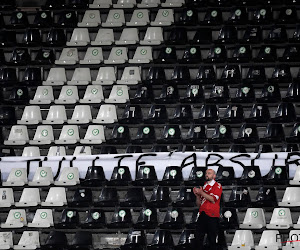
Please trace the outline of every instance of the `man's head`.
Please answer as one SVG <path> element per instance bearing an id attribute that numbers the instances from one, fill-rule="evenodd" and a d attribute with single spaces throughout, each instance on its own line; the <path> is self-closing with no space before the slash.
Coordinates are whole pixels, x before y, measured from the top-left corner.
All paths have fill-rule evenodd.
<path id="1" fill-rule="evenodd" d="M 206 181 L 210 181 L 216 178 L 216 174 L 214 170 L 212 169 L 207 169 L 206 172 L 205 176 L 206 180 Z"/>

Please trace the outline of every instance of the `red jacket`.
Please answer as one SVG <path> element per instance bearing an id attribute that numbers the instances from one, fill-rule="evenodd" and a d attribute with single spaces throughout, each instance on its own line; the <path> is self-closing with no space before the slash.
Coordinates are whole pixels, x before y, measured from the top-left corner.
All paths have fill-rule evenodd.
<path id="1" fill-rule="evenodd" d="M 220 217 L 220 201 L 222 193 L 222 185 L 214 180 L 212 180 L 210 184 L 207 184 L 207 181 L 203 187 L 204 192 L 205 192 L 210 195 L 213 196 L 215 203 L 213 203 L 207 200 L 203 197 L 200 198 L 201 204 L 199 210 L 200 214 L 203 210 L 208 216 L 213 217 Z"/>

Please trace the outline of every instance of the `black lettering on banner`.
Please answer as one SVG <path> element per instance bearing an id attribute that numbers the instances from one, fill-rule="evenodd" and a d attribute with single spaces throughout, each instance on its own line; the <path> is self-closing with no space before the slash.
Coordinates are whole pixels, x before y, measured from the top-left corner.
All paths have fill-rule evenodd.
<path id="1" fill-rule="evenodd" d="M 245 157 L 249 158 L 252 157 L 248 154 L 240 154 L 235 156 L 234 156 L 228 160 L 230 160 L 230 161 L 239 165 L 243 167 L 245 167 L 245 165 L 241 162 L 234 159 L 241 157 Z"/>
<path id="2" fill-rule="evenodd" d="M 290 241 L 298 241 L 298 235 L 296 234 L 292 234 L 290 237 Z"/>
<path id="3" fill-rule="evenodd" d="M 298 152 L 290 152 L 292 153 L 288 153 L 287 156 L 285 163 L 286 161 L 286 165 L 291 165 L 296 164 L 298 167 L 300 164 L 300 153 Z M 290 159 L 294 156 L 298 156 L 299 158 L 292 160 Z"/>
<path id="4" fill-rule="evenodd" d="M 197 158 L 195 153 L 194 153 L 189 156 L 183 159 L 182 163 L 181 164 L 181 168 L 184 168 L 185 167 L 193 164 L 195 168 L 196 166 L 197 168 Z M 187 163 L 185 162 L 190 158 L 192 158 L 192 161 Z"/>
<path id="5" fill-rule="evenodd" d="M 212 153 L 207 156 L 205 164 L 206 164 L 206 167 L 213 166 L 217 166 L 222 168 L 223 166 L 223 165 L 219 163 L 222 159 L 223 159 L 225 158 L 221 155 L 213 153 Z M 219 157 L 219 158 L 216 162 L 212 163 L 208 163 L 209 159 L 213 156 Z"/>

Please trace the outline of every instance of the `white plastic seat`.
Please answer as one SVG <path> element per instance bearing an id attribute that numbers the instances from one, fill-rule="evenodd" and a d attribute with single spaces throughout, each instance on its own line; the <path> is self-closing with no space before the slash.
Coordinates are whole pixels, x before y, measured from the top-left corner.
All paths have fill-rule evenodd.
<path id="1" fill-rule="evenodd" d="M 125 23 L 125 19 L 124 10 L 118 9 L 111 9 L 108 14 L 106 21 L 102 23 L 102 26 L 105 27 L 120 27 L 124 25 Z"/>
<path id="2" fill-rule="evenodd" d="M 183 7 L 181 6 L 185 4 L 185 0 L 166 0 L 165 3 L 161 3 L 161 6 L 164 7 Z"/>
<path id="3" fill-rule="evenodd" d="M 136 28 L 124 28 L 122 32 L 119 40 L 115 41 L 115 44 L 118 45 L 135 44 L 139 41 L 138 29 Z"/>
<path id="4" fill-rule="evenodd" d="M 98 31 L 98 32 L 94 41 L 91 41 L 91 45 L 96 46 L 108 45 L 112 45 L 114 42 L 114 34 L 113 29 L 101 29 L 101 27 Z"/>
<path id="5" fill-rule="evenodd" d="M 139 46 L 138 48 L 137 46 L 133 59 L 129 59 L 129 63 L 133 63 L 142 64 L 150 63 L 153 59 L 152 54 L 152 47 L 148 46 Z"/>
<path id="6" fill-rule="evenodd" d="M 282 201 L 283 202 L 278 202 L 279 207 L 280 206 L 289 207 L 295 207 L 300 206 L 300 187 L 287 187 L 284 194 Z"/>
<path id="7" fill-rule="evenodd" d="M 93 9 L 97 9 L 110 8 L 112 5 L 112 0 L 94 0 L 92 4 L 89 4 L 89 8 Z"/>
<path id="8" fill-rule="evenodd" d="M 63 49 L 59 58 L 59 60 L 55 60 L 55 64 L 60 65 L 75 65 L 79 60 L 78 52 L 77 48 L 63 48 Z"/>
<path id="9" fill-rule="evenodd" d="M 292 218 L 291 217 L 291 213 L 289 208 L 274 208 L 271 219 L 270 223 L 266 225 L 266 228 L 269 229 L 287 229 L 293 226 Z"/>
<path id="10" fill-rule="evenodd" d="M 11 128 L 8 139 L 4 141 L 4 145 L 24 145 L 29 142 L 29 138 L 28 134 L 27 127 L 23 125 L 13 125 Z"/>
<path id="11" fill-rule="evenodd" d="M 250 250 L 253 248 L 254 248 L 254 240 L 253 235 L 251 230 L 236 230 L 235 233 L 231 246 L 228 247 L 228 250 L 237 250 L 241 249 Z"/>
<path id="12" fill-rule="evenodd" d="M 54 100 L 55 104 L 74 104 L 79 101 L 78 91 L 77 86 L 63 86 L 59 95 L 58 99 Z"/>
<path id="13" fill-rule="evenodd" d="M 34 146 L 30 146 L 28 147 L 24 147 L 22 154 L 22 157 L 40 157 L 40 151 L 39 147 Z"/>
<path id="14" fill-rule="evenodd" d="M 33 177 L 32 181 L 29 181 L 28 184 L 30 186 L 49 186 L 54 183 L 53 176 L 52 168 L 50 167 L 38 167 Z"/>
<path id="15" fill-rule="evenodd" d="M 92 121 L 91 109 L 90 106 L 86 105 L 77 105 L 74 110 L 71 119 L 68 119 L 68 124 L 84 124 L 88 123 Z"/>
<path id="16" fill-rule="evenodd" d="M 286 245 L 281 248 L 284 250 L 291 250 L 300 249 L 300 242 L 299 240 L 300 230 L 292 230 L 289 232 L 289 236 L 287 240 Z"/>
<path id="17" fill-rule="evenodd" d="M 52 86 L 38 86 L 34 96 L 33 100 L 30 100 L 30 104 L 52 104 L 50 103 L 54 101 L 53 89 Z"/>
<path id="18" fill-rule="evenodd" d="M 27 172 L 26 168 L 12 168 L 10 172 L 6 181 L 2 183 L 2 186 L 23 186 L 28 183 Z"/>
<path id="19" fill-rule="evenodd" d="M 131 26 L 145 26 L 149 24 L 150 22 L 149 15 L 149 11 L 147 10 L 139 9 L 135 9 L 131 17 L 131 18 L 130 22 L 126 22 L 126 26 L 130 27 Z"/>
<path id="20" fill-rule="evenodd" d="M 240 226 L 241 229 L 260 229 L 266 226 L 266 221 L 264 212 L 262 208 L 248 208 L 243 222 Z"/>
<path id="21" fill-rule="evenodd" d="M 105 65 L 106 64 L 123 64 L 127 62 L 128 61 L 128 57 L 127 53 L 128 51 L 127 47 L 113 47 L 111 50 L 109 57 L 107 60 L 104 60 Z"/>
<path id="22" fill-rule="evenodd" d="M 116 108 L 115 105 L 107 104 L 103 104 L 105 105 L 101 105 L 97 115 L 96 119 L 93 119 L 93 123 L 104 124 L 110 124 L 114 123 L 118 121 L 117 116 Z"/>
<path id="23" fill-rule="evenodd" d="M 128 100 L 129 102 L 129 90 L 127 85 L 114 85 L 111 91 L 108 99 L 105 99 L 105 103 L 126 103 Z"/>
<path id="24" fill-rule="evenodd" d="M 53 130 L 51 125 L 41 125 L 37 127 L 33 140 L 31 140 L 30 139 L 29 144 L 34 145 L 47 145 L 52 143 L 53 141 L 54 143 L 54 137 Z"/>
<path id="25" fill-rule="evenodd" d="M 28 227 L 39 228 L 48 228 L 54 226 L 54 223 L 52 209 L 37 209 L 35 213 L 34 217 L 31 223 L 28 223 Z"/>
<path id="26" fill-rule="evenodd" d="M 291 179 L 289 182 L 290 185 L 300 185 L 300 166 L 298 166 L 296 170 L 295 174 L 292 181 Z"/>
<path id="27" fill-rule="evenodd" d="M 66 156 L 66 150 L 64 146 L 53 146 L 49 148 L 47 156 L 49 157 L 50 156 Z"/>
<path id="28" fill-rule="evenodd" d="M 90 146 L 77 146 L 74 151 L 73 155 L 75 156 L 84 155 L 92 155 L 92 151 Z"/>
<path id="29" fill-rule="evenodd" d="M 22 125 L 29 124 L 31 125 L 40 123 L 42 120 L 41 111 L 39 106 L 26 106 L 24 110 L 22 115 L 21 120 L 18 120 L 17 123 Z"/>
<path id="30" fill-rule="evenodd" d="M 25 209 L 11 209 L 6 219 L 5 223 L 1 223 L 1 228 L 21 228 L 27 225 L 27 222 Z"/>
<path id="31" fill-rule="evenodd" d="M 87 86 L 83 99 L 79 99 L 81 100 L 79 102 L 82 104 L 97 103 L 101 103 L 104 99 L 103 93 L 102 86 L 98 85 L 99 86 L 92 85 L 88 85 L 90 86 Z"/>
<path id="32" fill-rule="evenodd" d="M 140 40 L 140 44 L 143 45 L 159 45 L 164 42 L 163 33 L 163 29 L 160 27 L 148 27 L 145 35 L 144 40 Z"/>
<path id="33" fill-rule="evenodd" d="M 140 68 L 138 67 L 125 67 L 122 75 L 121 80 L 117 80 L 117 84 L 134 85 L 135 85 L 142 81 L 141 80 Z"/>
<path id="34" fill-rule="evenodd" d="M 22 192 L 22 194 L 20 198 L 19 202 L 15 202 L 15 206 L 18 207 L 31 207 L 38 206 L 41 202 L 39 189 L 37 188 L 24 188 Z"/>
<path id="35" fill-rule="evenodd" d="M 54 182 L 54 185 L 59 186 L 74 186 L 80 183 L 79 178 L 79 171 L 77 167 L 63 167 L 57 181 Z"/>
<path id="36" fill-rule="evenodd" d="M 2 250 L 6 249 L 4 250 L 8 250 L 12 248 L 13 248 L 13 237 L 12 232 L 0 232 L 0 249 Z"/>
<path id="37" fill-rule="evenodd" d="M 255 249 L 258 250 L 268 249 L 275 250 L 281 248 L 282 244 L 281 243 L 280 237 L 277 237 L 280 235 L 278 230 L 265 230 L 263 232 L 259 242 L 258 246 L 255 246 Z"/>
<path id="38" fill-rule="evenodd" d="M 101 24 L 100 11 L 98 10 L 86 10 L 82 20 L 83 21 L 78 23 L 78 27 L 97 27 Z"/>
<path id="39" fill-rule="evenodd" d="M 140 4 L 137 4 L 137 7 L 140 8 L 153 8 L 158 7 L 161 3 L 161 1 L 159 0 L 142 0 Z"/>
<path id="40" fill-rule="evenodd" d="M 118 4 L 113 4 L 113 7 L 116 8 L 134 8 L 136 5 L 136 0 L 118 0 L 117 3 Z"/>
<path id="41" fill-rule="evenodd" d="M 14 200 L 13 189 L 11 188 L 0 188 L 0 208 L 9 207 L 10 207 L 14 204 Z"/>
<path id="42" fill-rule="evenodd" d="M 173 24 L 174 22 L 174 14 L 173 9 L 159 9 L 155 18 L 155 21 L 150 22 L 151 26 L 169 26 Z"/>
<path id="43" fill-rule="evenodd" d="M 65 68 L 51 68 L 47 77 L 47 78 L 48 79 L 41 84 L 46 85 L 57 86 L 64 85 L 67 81 L 66 75 Z"/>
<path id="44" fill-rule="evenodd" d="M 95 81 L 92 81 L 92 84 L 98 85 L 114 85 L 112 84 L 116 82 L 116 76 L 114 67 L 100 67 Z"/>
<path id="45" fill-rule="evenodd" d="M 100 144 L 104 142 L 105 142 L 104 127 L 101 125 L 89 125 L 85 135 L 84 139 L 81 139 L 80 142 L 82 144 Z"/>
<path id="46" fill-rule="evenodd" d="M 79 137 L 79 131 L 77 125 L 64 125 L 62 129 L 58 140 L 55 140 L 55 144 L 74 144 L 78 142 L 79 142 L 80 138 Z"/>
<path id="47" fill-rule="evenodd" d="M 47 115 L 46 120 L 43 121 L 43 124 L 62 124 L 67 121 L 67 117 L 66 113 L 65 106 L 61 105 L 51 105 Z"/>
<path id="48" fill-rule="evenodd" d="M 51 187 L 47 195 L 45 202 L 41 202 L 41 206 L 47 206 L 51 207 L 56 206 L 54 207 L 67 205 L 66 191 L 64 187 Z"/>
<path id="49" fill-rule="evenodd" d="M 31 250 L 35 249 L 40 248 L 39 232 L 37 231 L 24 231 L 18 243 L 18 245 L 14 245 L 14 249 L 19 250 L 24 249 Z"/>
<path id="50" fill-rule="evenodd" d="M 91 81 L 91 76 L 90 69 L 88 68 L 76 68 L 74 71 L 71 81 L 68 81 L 67 84 L 70 85 L 88 85 Z"/>
<path id="51" fill-rule="evenodd" d="M 70 41 L 65 44 L 68 46 L 86 46 L 91 43 L 90 42 L 89 32 L 87 28 L 75 28 L 73 31 Z"/>
<path id="52" fill-rule="evenodd" d="M 102 48 L 100 47 L 91 47 L 87 49 L 84 59 L 79 61 L 79 63 L 84 65 L 87 64 L 99 64 L 103 62 L 103 55 Z"/>

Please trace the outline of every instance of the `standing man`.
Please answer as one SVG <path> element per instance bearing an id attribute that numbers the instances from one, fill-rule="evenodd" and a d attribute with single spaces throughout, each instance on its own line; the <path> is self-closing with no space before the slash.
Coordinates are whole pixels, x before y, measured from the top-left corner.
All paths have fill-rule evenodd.
<path id="1" fill-rule="evenodd" d="M 221 184 L 215 181 L 216 175 L 215 171 L 212 169 L 207 169 L 205 176 L 206 181 L 203 187 L 194 187 L 193 191 L 196 196 L 196 203 L 199 208 L 199 216 L 197 221 L 196 230 L 196 243 L 197 249 L 202 250 L 204 249 L 203 244 L 204 239 L 204 235 L 207 234 L 208 239 L 210 247 L 210 250 L 216 250 L 216 240 L 218 233 L 219 228 L 220 206 L 220 201 L 222 193 L 222 188 Z"/>

